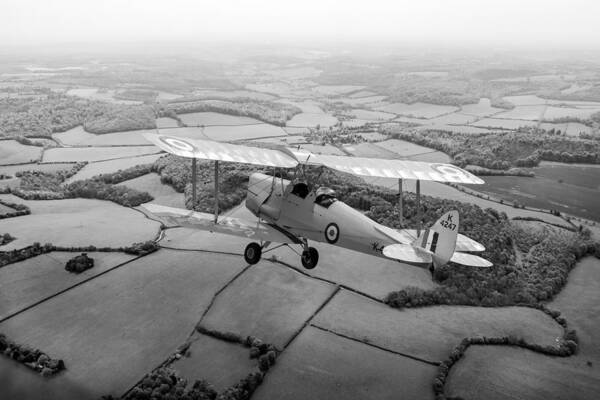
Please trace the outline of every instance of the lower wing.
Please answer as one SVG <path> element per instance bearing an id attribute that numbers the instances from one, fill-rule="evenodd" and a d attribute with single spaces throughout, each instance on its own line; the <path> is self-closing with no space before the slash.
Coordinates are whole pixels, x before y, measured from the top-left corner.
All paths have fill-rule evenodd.
<path id="1" fill-rule="evenodd" d="M 214 215 L 190 210 L 163 206 L 149 203 L 141 206 L 148 212 L 170 225 L 178 226 L 212 232 L 247 238 L 252 240 L 282 243 L 288 243 L 292 242 L 291 238 L 283 232 L 270 225 L 260 222 L 258 223 L 244 220 L 239 218 L 227 217 L 220 218 L 216 224 L 214 221 Z"/>

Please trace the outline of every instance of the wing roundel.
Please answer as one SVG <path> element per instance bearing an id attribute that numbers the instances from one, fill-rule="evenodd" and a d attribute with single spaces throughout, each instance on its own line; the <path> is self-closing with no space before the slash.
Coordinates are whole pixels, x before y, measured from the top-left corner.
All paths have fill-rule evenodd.
<path id="1" fill-rule="evenodd" d="M 200 140 L 161 134 L 151 134 L 145 133 L 144 137 L 166 152 L 184 157 L 242 163 L 275 167 L 290 168 L 295 167 L 298 163 L 296 159 L 282 151 L 270 149 L 246 146 L 208 140 Z"/>

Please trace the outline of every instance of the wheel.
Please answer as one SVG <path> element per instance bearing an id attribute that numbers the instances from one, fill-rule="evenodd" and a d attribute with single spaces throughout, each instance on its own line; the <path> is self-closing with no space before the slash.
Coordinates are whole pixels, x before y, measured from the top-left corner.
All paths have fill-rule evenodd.
<path id="1" fill-rule="evenodd" d="M 253 243 L 248 244 L 244 252 L 244 258 L 247 263 L 252 265 L 257 263 L 260 261 L 262 253 L 262 249 L 260 245 L 255 242 L 251 242 Z"/>
<path id="2" fill-rule="evenodd" d="M 303 251 L 301 258 L 302 265 L 307 269 L 311 269 L 315 268 L 318 262 L 319 257 L 319 253 L 318 252 L 315 248 L 309 246 L 308 250 Z"/>

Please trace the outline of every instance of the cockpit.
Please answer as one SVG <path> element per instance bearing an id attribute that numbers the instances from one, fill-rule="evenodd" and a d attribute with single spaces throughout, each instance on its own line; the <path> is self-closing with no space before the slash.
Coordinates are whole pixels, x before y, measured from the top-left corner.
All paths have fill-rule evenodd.
<path id="1" fill-rule="evenodd" d="M 335 192 L 333 189 L 325 187 L 321 187 L 317 189 L 316 194 L 315 203 L 325 208 L 327 208 L 337 200 L 335 196 Z"/>
<path id="2" fill-rule="evenodd" d="M 307 196 L 310 191 L 308 186 L 307 184 L 303 182 L 299 182 L 294 185 L 292 189 L 291 194 L 293 194 L 303 199 Z"/>

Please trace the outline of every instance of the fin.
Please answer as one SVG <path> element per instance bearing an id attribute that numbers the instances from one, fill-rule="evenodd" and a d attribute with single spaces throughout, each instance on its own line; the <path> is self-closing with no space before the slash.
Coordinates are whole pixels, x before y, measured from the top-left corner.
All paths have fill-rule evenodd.
<path id="1" fill-rule="evenodd" d="M 478 256 L 471 254 L 456 252 L 451 257 L 450 261 L 455 263 L 467 266 L 478 267 L 490 267 L 494 265 L 491 262 Z"/>
<path id="2" fill-rule="evenodd" d="M 458 211 L 454 210 L 448 212 L 438 219 L 434 225 L 427 229 L 423 230 L 419 236 L 411 245 L 421 248 L 432 253 L 433 264 L 435 269 L 448 263 L 455 252 L 459 226 L 459 216 Z"/>

